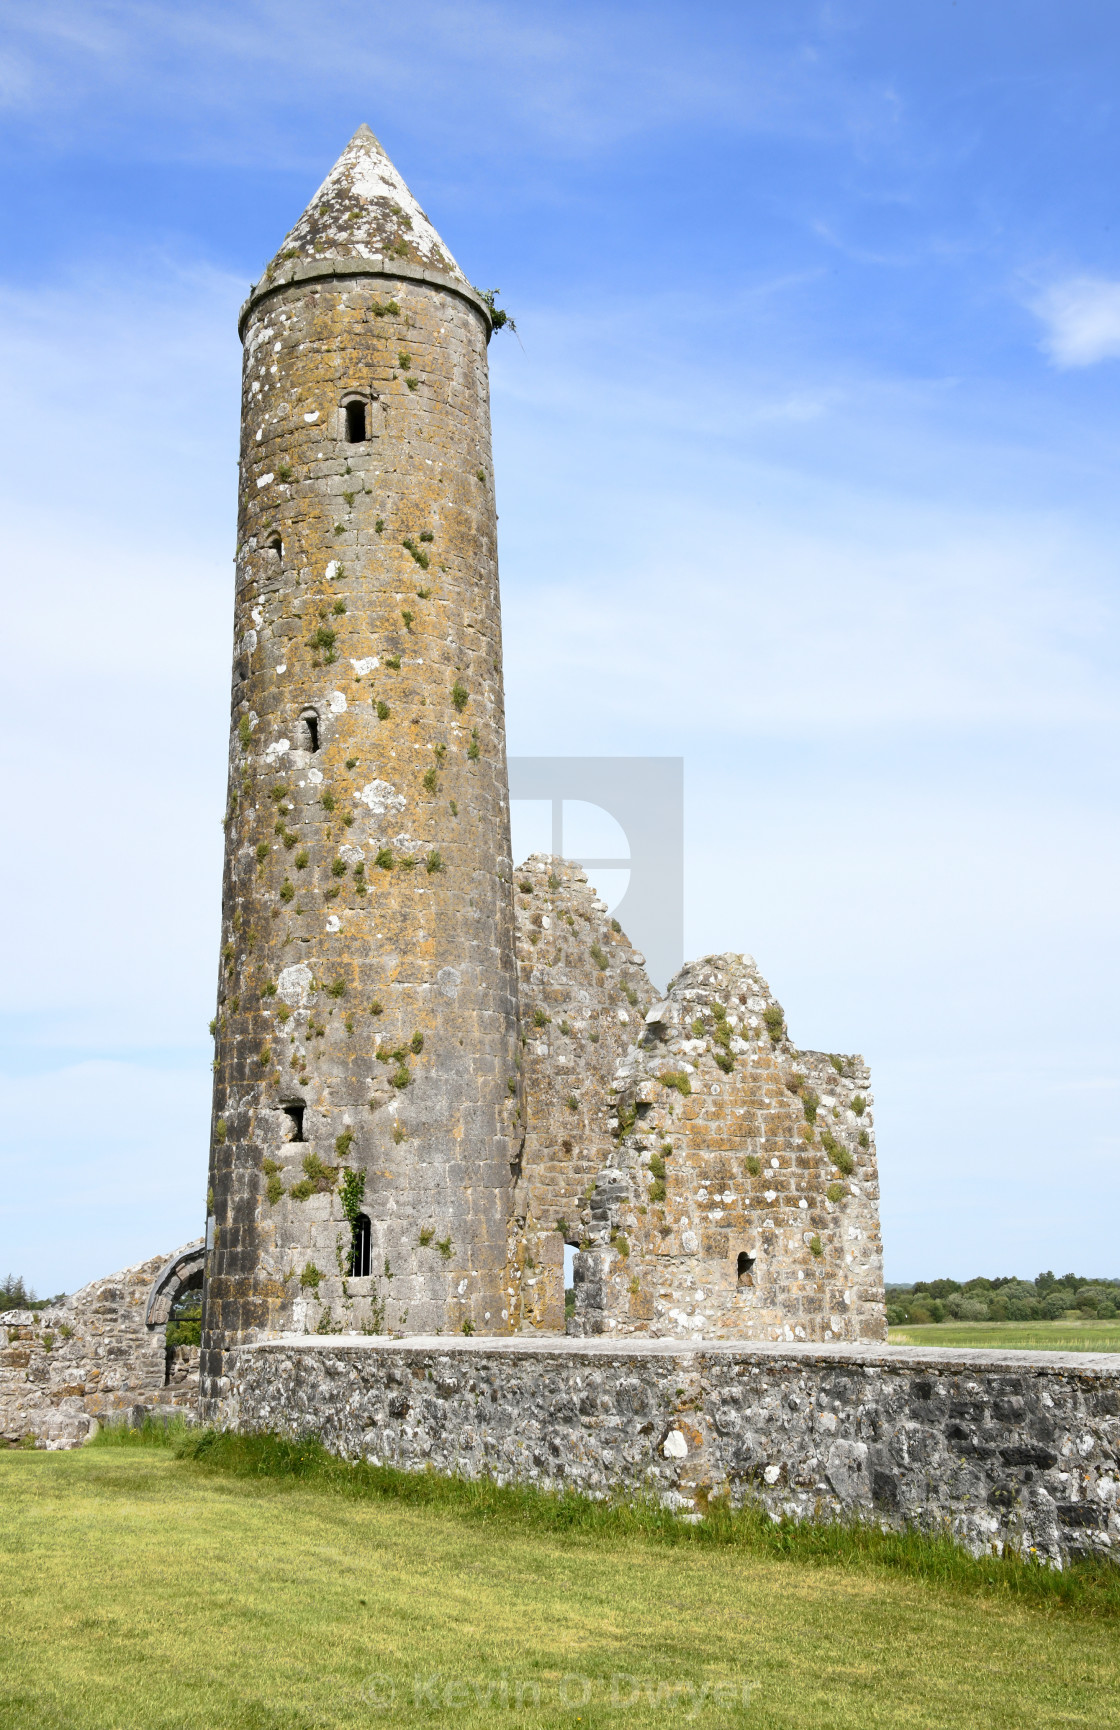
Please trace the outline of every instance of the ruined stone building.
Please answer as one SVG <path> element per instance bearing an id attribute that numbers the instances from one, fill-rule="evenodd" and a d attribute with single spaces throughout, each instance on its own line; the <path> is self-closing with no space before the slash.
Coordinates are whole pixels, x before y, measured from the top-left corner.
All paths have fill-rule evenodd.
<path id="1" fill-rule="evenodd" d="M 70 1447 L 104 1417 L 188 1408 L 222 1424 L 318 1437 L 341 1456 L 600 1494 L 637 1492 L 698 1518 L 716 1495 L 799 1518 L 839 1516 L 951 1530 L 974 1551 L 1012 1547 L 1033 1558 L 1120 1554 L 1115 1467 L 1120 1438 L 1117 1359 L 886 1347 L 872 1094 L 861 1057 L 799 1050 L 780 1005 L 750 955 L 714 954 L 687 964 L 663 992 L 580 868 L 556 856 L 511 862 L 486 345 L 502 315 L 470 284 L 368 129 L 360 128 L 241 309 L 244 356 L 234 659 L 213 1110 L 205 1239 L 93 1283 L 58 1306 L 0 1316 L 0 1436 Z M 204 1280 L 200 1351 L 168 1332 Z"/>
<path id="2" fill-rule="evenodd" d="M 556 859 L 511 866 L 487 362 L 493 307 L 467 280 L 368 128 L 360 129 L 279 249 L 240 314 L 244 361 L 234 669 L 202 1368 L 204 1399 L 217 1410 L 237 1343 L 283 1332 L 502 1333 L 564 1327 L 563 1243 L 577 1243 L 575 1330 L 841 1339 L 883 1334 L 870 1101 L 861 1061 L 796 1053 L 771 994 L 749 958 L 719 956 L 687 968 L 659 1002 L 642 962 L 577 869 Z"/>
<path id="3" fill-rule="evenodd" d="M 511 863 L 487 345 L 500 313 L 467 279 L 368 128 L 360 128 L 251 291 L 239 318 L 244 351 L 228 790 L 201 1354 L 203 1413 L 224 1411 L 241 1344 L 286 1334 L 601 1334 L 836 1341 L 884 1337 L 872 1099 L 861 1059 L 797 1051 L 778 1004 L 749 956 L 717 955 L 685 967 L 663 997 L 581 870 L 558 858 Z M 115 1392 L 161 1398 L 188 1373 L 163 1350 L 156 1261 L 120 1275 L 135 1363 Z M 64 1396 L 96 1416 L 105 1374 L 75 1373 Z M 565 1317 L 564 1246 L 576 1246 L 574 1311 Z M 50 1386 L 79 1349 L 69 1344 L 50 1361 Z M 31 1363 L 0 1364 L 22 1389 Z"/>
<path id="4" fill-rule="evenodd" d="M 226 1346 L 261 1333 L 331 1323 L 427 1332 L 445 1328 L 508 1329 L 509 1196 L 519 1137 L 516 982 L 487 356 L 492 310 L 467 280 L 368 129 L 361 128 L 284 242 L 240 313 L 244 360 L 234 668 L 202 1374 L 207 1399 L 220 1392 Z"/>
<path id="5" fill-rule="evenodd" d="M 548 1245 L 560 1236 L 579 1244 L 571 1333 L 700 1338 L 838 1340 L 885 1339 L 877 1185 L 868 1072 L 858 1057 L 799 1051 L 790 1041 L 783 1012 L 750 956 L 710 956 L 684 967 L 660 1000 L 617 921 L 610 921 L 579 870 L 559 860 L 532 858 L 515 876 L 526 1112 L 521 1174 L 513 1195 L 519 1234 L 544 1296 L 531 1303 L 523 1272 L 521 1319 L 545 1327 L 557 1325 L 557 1294 Z"/>
<path id="6" fill-rule="evenodd" d="M 194 1413 L 198 1392 L 198 1347 L 167 1344 L 167 1325 L 174 1306 L 202 1287 L 204 1267 L 204 1240 L 199 1239 L 167 1257 L 159 1256 L 87 1284 L 74 1294 L 43 1309 L 0 1312 L 0 1440 L 13 1445 L 31 1437 L 47 1448 L 69 1448 L 85 1440 L 98 1423 L 154 1411 Z"/>

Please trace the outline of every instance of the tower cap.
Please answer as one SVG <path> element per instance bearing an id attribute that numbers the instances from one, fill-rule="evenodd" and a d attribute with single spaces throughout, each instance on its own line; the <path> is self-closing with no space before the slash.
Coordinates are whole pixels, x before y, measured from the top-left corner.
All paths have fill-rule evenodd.
<path id="1" fill-rule="evenodd" d="M 361 124 L 299 219 L 288 233 L 266 273 L 266 278 L 279 271 L 286 259 L 397 258 L 467 284 L 467 279 L 368 125 Z"/>

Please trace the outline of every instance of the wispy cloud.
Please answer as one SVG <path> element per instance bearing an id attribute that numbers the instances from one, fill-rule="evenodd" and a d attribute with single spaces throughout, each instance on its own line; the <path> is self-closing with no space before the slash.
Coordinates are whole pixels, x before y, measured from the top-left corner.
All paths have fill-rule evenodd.
<path id="1" fill-rule="evenodd" d="M 359 119 L 371 120 L 457 253 L 506 289 L 524 340 L 491 348 L 512 750 L 685 753 L 689 804 L 689 949 L 752 948 L 807 1040 L 867 1052 L 876 1069 L 891 1268 L 927 1274 L 951 1242 L 976 1265 L 1107 1264 L 1115 1166 L 1099 1094 L 1117 1046 L 1115 860 L 1115 404 L 1062 372 L 1120 356 L 1120 269 L 1108 253 L 1099 162 L 1112 76 L 1107 53 L 1088 60 L 1083 29 L 959 38 L 933 11 L 846 0 L 718 0 L 688 11 L 668 0 L 410 0 L 194 0 L 45 0 L 9 14 L 0 56 L 0 131 L 12 208 L 0 281 L 0 499 L 10 644 L 0 758 L 13 836 L 0 862 L 8 924 L 0 1033 L 13 1104 L 0 1260 L 52 1289 L 190 1235 L 202 1192 L 226 752 L 238 382 L 236 302 Z M 1009 280 L 1050 358 L 1049 367 L 1006 319 Z M 1016 1183 L 1035 1209 L 1017 1248 L 1004 1204 Z M 1037 1109 L 1040 1077 L 1057 1072 L 1072 1090 L 1052 1112 Z M 1063 1213 L 1047 1180 L 1056 1149 L 1072 1201 Z M 1043 135 L 1051 172 L 1023 174 Z M 977 1078 L 961 1081 L 964 1038 Z"/>
<path id="2" fill-rule="evenodd" d="M 998 428 L 975 385 L 945 425 L 945 392 L 854 368 L 788 359 L 772 368 L 763 350 L 787 347 L 779 296 L 714 300 L 691 318 L 695 346 L 717 352 L 721 331 L 752 320 L 762 328 L 697 389 L 689 367 L 668 365 L 657 349 L 671 309 L 651 299 L 597 304 L 594 316 L 529 309 L 526 355 L 511 347 L 492 356 L 503 544 L 509 720 L 517 749 L 546 750 L 545 734 L 558 722 L 547 693 L 566 707 L 579 692 L 566 732 L 586 722 L 588 743 L 608 725 L 619 740 L 657 737 L 661 749 L 693 748 L 706 732 L 807 738 L 901 727 L 964 730 L 1112 725 L 1120 713 L 1120 695 L 1103 645 L 1115 634 L 1111 541 L 1023 475 L 1053 458 L 1036 458 L 1021 406 L 1006 404 Z M 622 639 L 643 678 L 620 684 L 611 674 Z M 598 356 L 612 356 L 610 387 L 604 391 Z M 789 294 L 784 315 L 797 319 L 796 294 Z"/>
<path id="3" fill-rule="evenodd" d="M 1120 281 L 1079 275 L 1054 284 L 1033 302 L 1033 310 L 1046 326 L 1042 345 L 1055 365 L 1064 368 L 1086 367 L 1110 359 L 1120 358 Z"/>
<path id="4" fill-rule="evenodd" d="M 188 1068 L 97 1060 L 62 1066 L 47 1074 L 3 1076 L 8 1147 L 0 1151 L 0 1264 L 6 1272 L 20 1268 L 43 1295 L 77 1288 L 87 1280 L 169 1250 L 201 1233 L 204 1227 L 209 1078 L 204 1062 Z"/>
<path id="5" fill-rule="evenodd" d="M 898 102 L 874 80 L 842 73 L 832 53 L 817 50 L 830 33 L 812 6 L 797 6 L 779 18 L 714 10 L 704 19 L 667 4 L 538 6 L 490 0 L 464 11 L 441 0 L 415 0 L 403 11 L 353 0 L 335 0 L 328 28 L 321 8 L 287 0 L 168 7 L 159 0 L 48 0 L 8 25 L 14 42 L 11 77 L 0 76 L 0 100 L 25 122 L 49 127 L 52 141 L 75 138 L 91 110 L 99 113 L 99 136 L 155 116 L 148 149 L 158 159 L 304 164 L 313 141 L 305 128 L 291 126 L 292 111 L 321 113 L 327 89 L 343 135 L 358 118 L 407 130 L 415 124 L 415 94 L 422 86 L 425 130 L 488 154 L 498 114 L 507 132 L 569 158 L 600 152 L 638 137 L 716 124 L 729 133 L 864 140 L 895 132 Z M 162 116 L 177 109 L 177 124 L 166 126 Z M 260 95 L 246 105 L 247 81 Z"/>

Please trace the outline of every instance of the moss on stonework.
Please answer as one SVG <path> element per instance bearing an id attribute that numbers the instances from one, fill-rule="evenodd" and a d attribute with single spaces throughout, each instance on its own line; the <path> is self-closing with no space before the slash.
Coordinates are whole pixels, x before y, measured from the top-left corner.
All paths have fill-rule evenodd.
<path id="1" fill-rule="evenodd" d="M 305 1175 L 304 1179 L 292 1187 L 289 1193 L 292 1199 L 304 1201 L 314 1194 L 329 1193 L 337 1182 L 339 1167 L 326 1165 L 316 1153 L 310 1152 L 303 1158 L 302 1165 Z"/>

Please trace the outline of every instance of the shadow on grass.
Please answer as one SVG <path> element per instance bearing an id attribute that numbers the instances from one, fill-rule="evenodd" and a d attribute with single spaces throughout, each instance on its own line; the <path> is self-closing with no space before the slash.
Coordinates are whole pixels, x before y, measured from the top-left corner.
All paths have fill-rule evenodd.
<path id="1" fill-rule="evenodd" d="M 425 1472 L 413 1473 L 362 1461 L 349 1462 L 329 1453 L 317 1439 L 191 1429 L 178 1417 L 166 1423 L 147 1421 L 139 1429 L 109 1425 L 88 1445 L 96 1447 L 168 1449 L 195 1469 L 230 1477 L 306 1486 L 321 1492 L 434 1511 L 505 1529 L 555 1536 L 610 1540 L 633 1539 L 688 1549 L 728 1549 L 810 1565 L 878 1568 L 944 1588 L 1082 1616 L 1120 1617 L 1120 1568 L 1110 1562 L 1090 1559 L 1074 1562 L 1063 1571 L 1011 1554 L 974 1557 L 945 1532 L 888 1531 L 866 1522 L 773 1520 L 760 1506 L 731 1507 L 713 1499 L 702 1521 L 688 1522 L 651 1500 L 596 1500 L 582 1495 Z"/>

